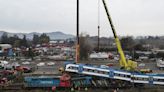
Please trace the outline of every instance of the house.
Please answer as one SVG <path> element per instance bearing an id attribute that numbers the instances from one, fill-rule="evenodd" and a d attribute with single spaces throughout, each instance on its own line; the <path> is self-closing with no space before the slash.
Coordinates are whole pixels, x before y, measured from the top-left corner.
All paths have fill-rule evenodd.
<path id="1" fill-rule="evenodd" d="M 12 48 L 12 45 L 8 44 L 0 44 L 0 51 L 3 52 L 8 49 Z"/>

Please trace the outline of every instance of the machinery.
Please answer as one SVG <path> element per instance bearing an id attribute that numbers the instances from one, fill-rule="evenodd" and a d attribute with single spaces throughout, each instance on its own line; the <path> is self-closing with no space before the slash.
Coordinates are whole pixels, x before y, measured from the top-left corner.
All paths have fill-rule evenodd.
<path id="1" fill-rule="evenodd" d="M 103 2 L 104 7 L 109 21 L 112 31 L 114 35 L 115 40 L 118 51 L 120 55 L 120 60 L 119 60 L 121 68 L 128 70 L 136 70 L 137 66 L 137 62 L 135 62 L 131 60 L 127 60 L 122 49 L 120 41 L 116 33 L 115 28 L 113 24 L 112 20 L 107 7 L 105 0 L 102 0 Z"/>
<path id="2" fill-rule="evenodd" d="M 83 75 L 92 76 L 99 78 L 106 78 L 113 81 L 112 85 L 114 85 L 114 82 L 119 85 L 123 86 L 123 84 L 140 84 L 138 85 L 143 84 L 164 85 L 164 75 L 162 74 L 150 74 L 144 73 L 151 70 L 143 69 L 145 70 L 140 70 L 138 71 L 137 67 L 137 63 L 133 61 L 129 60 L 127 60 L 123 51 L 121 45 L 120 41 L 117 35 L 113 24 L 110 16 L 108 10 L 105 0 L 102 0 L 103 2 L 104 7 L 106 11 L 109 22 L 112 29 L 117 47 L 118 51 L 120 55 L 120 60 L 119 60 L 121 68 L 123 69 L 116 69 L 107 67 L 105 68 L 98 66 L 91 65 L 85 64 L 69 63 L 65 64 L 65 66 L 63 70 L 70 73 Z"/>

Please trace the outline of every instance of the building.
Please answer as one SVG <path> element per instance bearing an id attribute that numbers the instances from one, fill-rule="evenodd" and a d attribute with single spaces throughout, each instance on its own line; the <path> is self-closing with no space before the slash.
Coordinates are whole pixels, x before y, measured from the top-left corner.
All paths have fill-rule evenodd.
<path id="1" fill-rule="evenodd" d="M 0 51 L 3 52 L 8 49 L 12 48 L 12 45 L 8 44 L 0 44 Z"/>

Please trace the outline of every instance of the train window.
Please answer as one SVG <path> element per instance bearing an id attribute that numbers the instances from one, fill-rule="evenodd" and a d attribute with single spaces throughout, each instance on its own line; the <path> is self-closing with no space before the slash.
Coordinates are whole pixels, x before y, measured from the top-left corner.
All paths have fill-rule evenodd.
<path id="1" fill-rule="evenodd" d="M 158 82 L 164 82 L 164 79 L 157 79 Z"/>
<path id="2" fill-rule="evenodd" d="M 68 69 L 72 69 L 74 68 L 70 66 L 69 68 L 68 66 Z"/>
<path id="3" fill-rule="evenodd" d="M 128 75 L 125 77 L 129 78 L 132 76 Z"/>
<path id="4" fill-rule="evenodd" d="M 118 76 L 118 74 L 114 73 L 115 76 Z"/>
<path id="5" fill-rule="evenodd" d="M 88 69 L 88 72 L 93 72 L 93 70 L 92 69 Z"/>
<path id="6" fill-rule="evenodd" d="M 135 77 L 131 77 L 132 80 L 135 80 Z"/>
<path id="7" fill-rule="evenodd" d="M 130 75 L 120 74 L 115 73 L 115 76 L 118 76 L 122 77 L 131 78 L 131 76 Z"/>
<path id="8" fill-rule="evenodd" d="M 153 79 L 154 81 L 158 81 L 158 79 Z"/>
<path id="9" fill-rule="evenodd" d="M 104 73 L 107 75 L 110 73 L 106 72 Z"/>
<path id="10" fill-rule="evenodd" d="M 105 74 L 104 70 L 103 72 L 102 70 L 102 74 Z"/>
<path id="11" fill-rule="evenodd" d="M 115 76 L 125 77 L 125 75 L 115 73 Z"/>
<path id="12" fill-rule="evenodd" d="M 102 74 L 104 74 L 104 71 L 99 72 Z"/>
<path id="13" fill-rule="evenodd" d="M 145 81 L 149 81 L 149 78 L 146 78 L 134 77 L 134 80 L 140 80 Z"/>
<path id="14" fill-rule="evenodd" d="M 96 70 L 95 69 L 95 73 L 98 73 L 100 71 Z"/>
<path id="15" fill-rule="evenodd" d="M 88 69 L 84 68 L 84 71 L 88 71 Z"/>
<path id="16" fill-rule="evenodd" d="M 73 67 L 73 69 L 78 70 L 78 68 L 77 67 Z"/>

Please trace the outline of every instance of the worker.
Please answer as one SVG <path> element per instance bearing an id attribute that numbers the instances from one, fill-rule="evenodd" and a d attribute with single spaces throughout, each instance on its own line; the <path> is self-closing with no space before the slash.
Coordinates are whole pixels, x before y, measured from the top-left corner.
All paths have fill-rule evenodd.
<path id="1" fill-rule="evenodd" d="M 52 88 L 52 92 L 55 92 L 56 90 L 56 86 L 53 86 Z"/>

